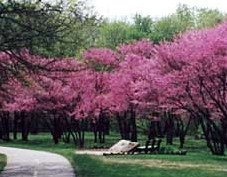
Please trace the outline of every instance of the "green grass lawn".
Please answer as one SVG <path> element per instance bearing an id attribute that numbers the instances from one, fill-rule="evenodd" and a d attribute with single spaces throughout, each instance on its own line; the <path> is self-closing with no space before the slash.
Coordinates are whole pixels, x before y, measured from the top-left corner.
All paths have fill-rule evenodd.
<path id="1" fill-rule="evenodd" d="M 136 163 L 134 164 L 132 159 L 126 159 L 129 161 L 126 163 L 120 163 L 121 159 L 123 159 L 126 157 L 121 157 L 121 158 L 119 162 L 105 160 L 103 160 L 103 157 L 99 158 L 93 156 L 83 155 L 79 155 L 74 157 L 76 162 L 79 164 L 78 173 L 79 171 L 80 176 L 87 177 L 128 177 L 170 177 L 222 177 L 226 176 L 227 172 L 223 171 L 218 171 L 206 169 L 194 168 L 179 168 L 163 167 L 165 168 L 159 167 L 150 167 L 143 164 L 147 163 L 143 160 L 139 162 L 141 163 Z"/>
<path id="2" fill-rule="evenodd" d="M 7 142 L 0 141 L 0 145 L 7 146 L 24 148 L 48 151 L 61 154 L 70 160 L 76 172 L 79 177 L 150 177 L 219 177 L 223 177 L 227 175 L 227 156 L 214 156 L 210 154 L 203 140 L 194 140 L 193 138 L 189 138 L 186 142 L 185 148 L 186 148 L 188 152 L 186 156 L 174 155 L 129 155 L 105 156 L 75 155 L 75 146 L 73 143 L 67 144 L 61 142 L 57 145 L 53 144 L 50 135 L 46 134 L 41 134 L 37 135 L 31 135 L 28 142 L 24 142 L 19 140 L 15 141 Z M 86 136 L 86 147 L 101 146 L 100 144 L 94 144 L 92 134 L 88 133 Z M 115 134 L 107 137 L 107 141 L 104 146 L 109 146 L 119 140 L 118 136 Z M 178 147 L 177 139 L 174 144 Z M 144 142 L 142 137 L 139 142 Z M 165 146 L 164 141 L 162 146 Z"/>
<path id="3" fill-rule="evenodd" d="M 0 172 L 3 170 L 6 164 L 6 156 L 2 154 L 0 154 Z"/>

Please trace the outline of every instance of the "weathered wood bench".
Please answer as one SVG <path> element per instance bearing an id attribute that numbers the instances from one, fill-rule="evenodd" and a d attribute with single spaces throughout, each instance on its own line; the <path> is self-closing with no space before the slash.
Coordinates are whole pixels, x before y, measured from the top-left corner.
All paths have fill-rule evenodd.
<path id="1" fill-rule="evenodd" d="M 160 139 L 154 139 L 156 138 L 152 139 L 147 141 L 146 142 L 145 146 L 141 146 L 137 147 L 135 151 L 133 151 L 139 153 L 143 153 L 147 154 L 150 153 L 157 152 L 159 151 L 162 140 Z"/>

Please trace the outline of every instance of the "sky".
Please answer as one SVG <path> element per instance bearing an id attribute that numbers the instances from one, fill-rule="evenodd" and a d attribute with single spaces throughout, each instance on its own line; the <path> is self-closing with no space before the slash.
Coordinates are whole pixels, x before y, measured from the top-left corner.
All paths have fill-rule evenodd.
<path id="1" fill-rule="evenodd" d="M 94 10 L 99 14 L 112 20 L 119 19 L 129 19 L 135 15 L 137 13 L 145 16 L 149 15 L 154 18 L 158 18 L 169 15 L 170 14 L 175 12 L 176 8 L 179 4 L 186 4 L 190 7 L 195 7 L 193 6 L 213 9 L 217 9 L 221 11 L 222 12 L 226 12 L 227 14 L 227 0 L 88 0 L 89 4 L 93 5 L 94 6 Z"/>

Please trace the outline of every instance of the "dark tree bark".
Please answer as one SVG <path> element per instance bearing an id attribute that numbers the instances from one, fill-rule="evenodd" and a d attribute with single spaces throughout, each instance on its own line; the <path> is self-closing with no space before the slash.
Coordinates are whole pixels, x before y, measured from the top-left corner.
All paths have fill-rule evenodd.
<path id="1" fill-rule="evenodd" d="M 10 139 L 10 123 L 9 116 L 9 112 L 5 111 L 1 112 L 0 111 L 1 119 L 1 125 L 2 139 L 6 141 L 9 141 Z"/>
<path id="2" fill-rule="evenodd" d="M 180 143 L 180 147 L 178 147 L 182 149 L 184 147 L 185 139 L 186 136 L 189 129 L 190 123 L 191 125 L 192 117 L 192 116 L 189 117 L 187 122 L 186 123 L 182 120 L 183 118 L 176 116 L 175 119 L 177 123 L 178 134 Z"/>
<path id="3" fill-rule="evenodd" d="M 174 134 L 175 129 L 173 116 L 168 112 L 166 112 L 165 114 L 164 112 L 165 120 L 166 118 L 165 123 L 166 137 L 166 141 L 167 145 L 171 145 L 173 144 L 173 140 Z"/>
<path id="4" fill-rule="evenodd" d="M 18 122 L 20 118 L 19 113 L 20 112 L 14 112 L 13 128 L 13 136 L 14 140 L 17 140 L 18 136 L 17 138 L 18 128 Z"/>

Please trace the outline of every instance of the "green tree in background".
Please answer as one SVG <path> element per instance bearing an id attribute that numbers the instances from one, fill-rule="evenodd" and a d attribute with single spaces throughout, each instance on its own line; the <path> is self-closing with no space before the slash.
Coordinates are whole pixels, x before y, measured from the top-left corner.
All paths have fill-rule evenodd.
<path id="1" fill-rule="evenodd" d="M 215 9 L 216 10 L 204 9 L 198 9 L 197 14 L 197 26 L 196 26 L 197 28 L 212 27 L 220 23 L 221 23 L 227 19 L 227 15 L 223 13 L 222 13 Z"/>
<path id="2" fill-rule="evenodd" d="M 143 17 L 142 15 L 138 14 L 136 14 L 133 19 L 134 20 L 134 24 L 137 31 L 144 33 L 145 36 L 151 33 L 152 32 L 153 24 L 154 23 L 151 17 L 149 16 Z"/>
<path id="3" fill-rule="evenodd" d="M 96 44 L 94 45 L 101 47 L 105 47 L 114 49 L 118 44 L 132 41 L 132 37 L 136 31 L 131 24 L 128 23 L 123 21 L 116 21 L 112 22 L 104 21 L 99 30 L 99 35 L 98 33 Z"/>
<path id="4" fill-rule="evenodd" d="M 62 7 L 59 5 L 61 4 L 51 5 L 48 3 L 43 3 L 39 1 L 31 1 L 25 0 L 21 1 L 11 0 L 4 1 L 0 1 L 0 51 L 16 50 L 20 50 L 22 48 L 26 48 L 32 50 L 36 47 L 46 46 L 51 44 L 54 41 L 60 38 L 60 32 L 65 30 L 66 26 L 65 19 L 59 17 L 62 13 Z"/>
<path id="5" fill-rule="evenodd" d="M 68 18 L 67 19 L 68 24 L 66 29 L 61 32 L 61 40 L 56 41 L 53 45 L 39 49 L 43 54 L 48 56 L 50 57 L 54 56 L 63 57 L 72 57 L 78 55 L 80 52 L 93 46 L 96 40 L 100 24 L 103 20 L 95 14 L 93 12 L 92 8 L 89 7 L 86 3 L 86 2 L 81 1 L 73 2 L 73 4 L 70 0 L 70 3 L 64 5 L 69 8 L 64 8 L 64 12 L 61 16 L 64 18 Z"/>
<path id="6" fill-rule="evenodd" d="M 50 57 L 64 57 L 74 56 L 83 48 L 88 48 L 94 44 L 94 42 L 99 21 L 100 21 L 84 1 L 56 1 L 24 0 L 6 0 L 4 1 L 0 1 L 0 51 L 19 50 L 23 48 L 29 49 L 32 53 L 36 53 Z"/>
<path id="7" fill-rule="evenodd" d="M 188 30 L 204 28 L 205 27 L 211 27 L 221 23 L 226 20 L 226 14 L 214 9 L 198 8 L 195 7 L 191 8 L 184 4 L 180 4 L 176 10 L 176 12 L 165 17 L 155 19 L 149 16 L 143 16 L 139 14 L 135 15 L 131 23 L 124 21 L 115 21 L 113 22 L 109 21 L 105 21 L 100 28 L 96 41 L 95 45 L 99 47 L 108 47 L 113 49 L 121 43 L 126 43 L 137 40 L 145 38 L 149 39 L 155 43 L 159 43 L 161 41 L 171 41 L 175 35 L 182 33 Z"/>

